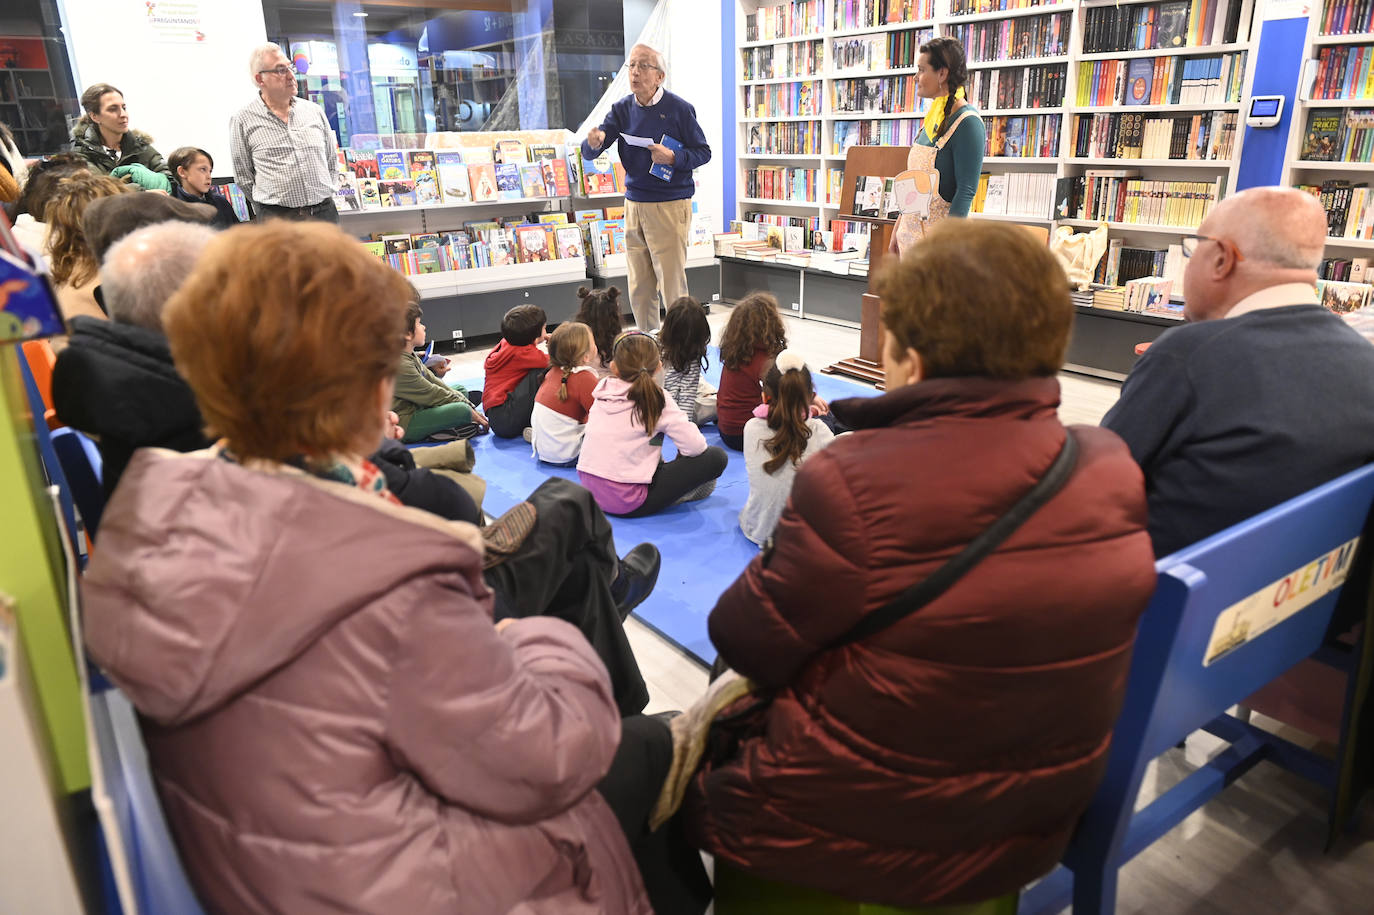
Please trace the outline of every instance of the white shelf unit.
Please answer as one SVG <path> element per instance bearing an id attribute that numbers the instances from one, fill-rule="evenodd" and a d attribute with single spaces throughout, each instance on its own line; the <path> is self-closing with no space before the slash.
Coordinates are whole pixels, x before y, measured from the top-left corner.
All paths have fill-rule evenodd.
<path id="1" fill-rule="evenodd" d="M 737 216 L 759 211 L 787 216 L 818 214 L 823 220 L 840 216 L 833 204 L 756 199 L 744 197 L 746 171 L 761 164 L 778 164 L 817 169 L 819 198 L 824 201 L 828 170 L 842 168 L 845 155 L 833 151 L 836 124 L 866 119 L 881 122 L 921 118 L 919 113 L 871 112 L 841 112 L 831 109 L 836 80 L 903 76 L 914 73 L 914 67 L 861 71 L 836 66 L 835 41 L 925 28 L 944 36 L 956 25 L 1068 13 L 1070 27 L 1064 56 L 969 62 L 971 78 L 978 71 L 1065 63 L 1064 97 L 1062 105 L 1011 110 L 979 109 L 987 117 L 1026 117 L 1060 115 L 1059 155 L 1052 157 L 985 156 L 983 171 L 995 174 L 1019 172 L 1052 173 L 1055 178 L 1080 177 L 1088 169 L 1136 169 L 1145 180 L 1220 181 L 1223 194 L 1234 193 L 1244 133 L 1243 112 L 1250 98 L 1257 44 L 1252 38 L 1259 25 L 1258 0 L 1242 0 L 1241 34 L 1231 43 L 1133 51 L 1083 52 L 1087 11 L 1104 7 L 1129 8 L 1158 0 L 1073 0 L 1005 11 L 952 14 L 950 0 L 936 0 L 930 17 L 903 23 L 888 23 L 860 28 L 836 26 L 836 0 L 821 0 L 824 11 L 823 27 L 807 36 L 766 41 L 744 42 L 745 17 L 759 8 L 780 6 L 777 0 L 740 0 L 736 39 L 736 112 L 740 139 Z M 1139 106 L 1079 106 L 1077 100 L 1079 68 L 1101 61 L 1173 57 L 1204 57 L 1241 52 L 1247 54 L 1240 101 L 1213 104 L 1192 102 Z M 1236 112 L 1237 123 L 1232 156 L 1226 160 L 1121 159 L 1074 157 L 1074 115 L 1135 113 L 1188 116 L 1215 111 Z M 804 120 L 820 121 L 820 154 L 791 155 L 748 153 L 751 129 L 770 122 L 794 123 L 799 119 L 747 117 L 743 109 L 747 86 L 792 84 L 817 80 L 822 90 L 821 114 Z M 823 54 L 812 74 L 743 81 L 743 54 L 754 47 L 821 40 Z M 1127 246 L 1140 242 L 1156 248 L 1196 227 L 1158 226 L 1109 221 L 1110 235 L 1123 238 Z M 1053 200 L 1046 200 L 1044 216 L 977 214 L 992 219 L 1040 224 L 1091 227 L 1097 223 L 1051 218 Z M 1362 37 L 1374 43 L 1374 33 Z"/>
<path id="2" fill-rule="evenodd" d="M 1327 180 L 1345 180 L 1353 184 L 1360 183 L 1374 168 L 1370 162 L 1327 161 L 1301 159 L 1311 114 L 1316 110 L 1334 110 L 1343 112 L 1350 108 L 1366 108 L 1374 110 L 1374 98 L 1312 99 L 1318 72 L 1317 60 L 1323 50 L 1362 45 L 1374 47 L 1374 32 L 1324 35 L 1320 32 L 1325 12 L 1325 3 L 1314 2 L 1309 13 L 1306 40 L 1305 66 L 1299 81 L 1292 113 L 1283 176 L 1284 185 L 1319 184 Z M 1327 237 L 1327 256 L 1356 256 L 1358 252 L 1374 249 L 1374 239 Z"/>

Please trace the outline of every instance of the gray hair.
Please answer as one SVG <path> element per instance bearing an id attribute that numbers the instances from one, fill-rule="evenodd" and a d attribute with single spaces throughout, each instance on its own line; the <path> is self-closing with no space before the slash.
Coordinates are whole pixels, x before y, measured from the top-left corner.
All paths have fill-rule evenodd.
<path id="1" fill-rule="evenodd" d="M 99 275 L 101 295 L 113 321 L 162 332 L 162 312 L 166 303 L 185 281 L 196 265 L 203 250 L 218 234 L 206 225 L 177 221 L 165 221 L 141 228 L 120 239 L 107 250 Z"/>
<path id="2" fill-rule="evenodd" d="M 250 78 L 256 86 L 256 76 L 261 68 L 262 59 L 274 52 L 286 55 L 280 46 L 271 42 L 267 42 L 255 46 L 250 53 L 249 66 Z"/>
<path id="3" fill-rule="evenodd" d="M 631 56 L 636 49 L 643 49 L 649 53 L 652 59 L 653 64 L 660 72 L 664 74 L 665 80 L 667 75 L 667 62 L 665 57 L 661 51 L 647 44 L 640 43 L 633 46 L 630 50 Z"/>

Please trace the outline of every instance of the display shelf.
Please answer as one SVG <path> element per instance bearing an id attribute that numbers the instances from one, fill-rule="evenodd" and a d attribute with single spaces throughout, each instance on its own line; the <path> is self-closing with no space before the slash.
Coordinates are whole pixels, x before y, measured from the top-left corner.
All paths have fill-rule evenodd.
<path id="1" fill-rule="evenodd" d="M 1252 45 L 1248 42 L 1237 42 L 1225 44 L 1125 51 L 1087 52 L 1079 54 L 1076 59 L 1080 61 L 1090 61 L 1161 57 L 1166 56 L 1211 56 L 1228 53 L 1250 50 Z"/>
<path id="2" fill-rule="evenodd" d="M 775 161 L 775 160 L 792 161 L 804 160 L 807 161 L 816 161 L 826 158 L 818 154 L 786 154 L 742 153 L 736 157 L 741 159 Z"/>
<path id="3" fill-rule="evenodd" d="M 827 37 L 826 33 L 811 33 L 807 35 L 739 42 L 738 48 L 743 49 L 774 46 L 784 44 L 811 42 Z"/>
<path id="4" fill-rule="evenodd" d="M 979 113 L 983 116 L 1001 116 L 1005 117 L 1016 116 L 1029 116 L 1055 114 L 1062 114 L 1067 110 L 1063 105 L 1054 107 L 1025 108 L 1011 109 L 980 109 Z M 1082 109 L 1074 109 L 1076 113 Z"/>
<path id="5" fill-rule="evenodd" d="M 898 119 L 924 119 L 924 112 L 893 112 L 889 113 L 877 112 L 856 112 L 834 111 L 827 114 L 829 120 L 875 120 Z"/>
<path id="6" fill-rule="evenodd" d="M 826 37 L 834 39 L 839 38 L 854 37 L 924 28 L 933 28 L 937 23 L 936 18 L 916 21 L 897 23 L 887 23 L 882 25 L 834 30 L 829 32 Z"/>
<path id="7" fill-rule="evenodd" d="M 1041 166 L 1045 167 L 1056 166 L 1061 162 L 1061 157 L 1019 157 L 997 156 L 985 156 L 983 160 L 985 165 L 992 164 L 1000 165 L 1011 164 L 1023 164 L 1031 166 Z"/>
<path id="8" fill-rule="evenodd" d="M 1075 4 L 1071 2 L 1061 2 L 1029 7 L 1020 9 L 984 12 L 965 14 L 949 14 L 942 22 L 946 24 L 957 25 L 969 22 L 1010 19 L 1041 15 L 1045 15 L 1074 10 Z"/>
<path id="9" fill-rule="evenodd" d="M 1301 99 L 1299 103 L 1308 108 L 1369 108 L 1374 109 L 1374 98 L 1365 97 L 1364 98 L 1328 99 Z"/>
<path id="10" fill-rule="evenodd" d="M 1311 38 L 1311 45 L 1318 46 L 1351 44 L 1374 43 L 1374 33 L 1365 32 L 1340 35 L 1316 35 Z M 1313 11 L 1320 12 L 1314 4 Z"/>
<path id="11" fill-rule="evenodd" d="M 807 75 L 787 77 L 777 77 L 762 79 L 750 79 L 740 80 L 739 85 L 743 87 L 752 86 L 786 84 L 788 83 L 819 80 L 825 77 L 820 73 Z"/>
<path id="12" fill-rule="evenodd" d="M 586 261 L 579 257 L 551 261 L 477 268 L 426 274 L 417 274 L 406 277 L 424 299 L 506 290 L 527 286 L 543 286 L 577 279 L 586 275 Z"/>
<path id="13" fill-rule="evenodd" d="M 873 76 L 870 71 L 858 69 L 828 71 L 821 78 L 838 80 L 844 79 L 867 78 Z M 884 77 L 890 76 L 913 75 L 919 72 L 915 66 L 909 68 L 885 69 L 881 72 Z"/>
<path id="14" fill-rule="evenodd" d="M 1051 217 L 1022 214 L 991 214 L 979 212 L 970 212 L 970 218 L 1016 223 L 1030 222 L 1039 225 L 1049 225 L 1057 221 Z"/>
<path id="15" fill-rule="evenodd" d="M 785 123 L 798 122 L 821 121 L 824 117 L 821 115 L 813 116 L 790 116 L 768 117 L 745 117 L 739 118 L 739 123 Z"/>
<path id="16" fill-rule="evenodd" d="M 1365 162 L 1327 161 L 1303 160 L 1295 160 L 1288 165 L 1290 169 L 1296 171 L 1361 171 L 1366 172 L 1374 170 L 1374 164 Z"/>
<path id="17" fill-rule="evenodd" d="M 1234 164 L 1233 160 L 1189 160 L 1155 159 L 1101 158 L 1071 157 L 1064 159 L 1065 165 L 1081 165 L 1091 167 L 1108 167 L 1115 168 L 1138 167 L 1163 167 L 1205 169 L 1213 171 L 1230 170 Z"/>
<path id="18" fill-rule="evenodd" d="M 788 207 L 793 208 L 816 209 L 821 205 L 815 201 L 801 201 L 766 198 L 740 197 L 739 202 L 754 205 L 771 205 Z"/>
<path id="19" fill-rule="evenodd" d="M 569 199 L 565 197 L 546 197 L 521 198 L 517 200 L 472 201 L 465 203 L 448 203 L 379 207 L 355 210 L 340 211 L 340 217 L 353 217 L 365 215 L 385 215 L 391 213 L 400 213 L 430 211 L 473 209 L 489 209 L 494 207 L 515 206 L 522 206 L 535 203 L 543 204 Z"/>
<path id="20" fill-rule="evenodd" d="M 1053 64 L 1066 64 L 1070 62 L 1068 54 L 1055 56 L 975 62 L 969 61 L 966 66 L 968 70 L 1014 68 L 1046 65 Z"/>
<path id="21" fill-rule="evenodd" d="M 1059 223 L 1070 226 L 1090 229 L 1095 228 L 1105 222 L 1109 230 L 1128 231 L 1155 234 L 1184 235 L 1196 233 L 1196 226 L 1177 226 L 1144 224 L 1125 222 L 1087 220 L 1073 219 L 1058 219 Z"/>
<path id="22" fill-rule="evenodd" d="M 1374 239 L 1362 239 L 1342 237 L 1328 237 L 1326 240 L 1327 247 L 1370 250 L 1374 248 Z"/>
<path id="23" fill-rule="evenodd" d="M 1072 107 L 1073 114 L 1080 115 L 1111 113 L 1149 113 L 1203 111 L 1239 111 L 1242 107 L 1241 103 L 1179 103 L 1175 104 L 1145 105 L 1080 106 Z"/>

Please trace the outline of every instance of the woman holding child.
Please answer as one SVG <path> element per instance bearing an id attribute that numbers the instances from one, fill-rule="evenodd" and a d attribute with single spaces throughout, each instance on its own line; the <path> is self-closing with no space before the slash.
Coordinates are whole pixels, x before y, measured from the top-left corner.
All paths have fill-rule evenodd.
<path id="1" fill-rule="evenodd" d="M 154 779 L 189 876 L 207 910 L 242 912 L 504 912 L 646 915 L 653 910 L 701 912 L 671 903 L 649 861 L 642 824 L 666 768 L 663 721 L 618 714 L 605 668 L 582 633 L 558 619 L 534 617 L 493 622 L 491 593 L 481 579 L 486 548 L 477 528 L 400 505 L 366 456 L 384 434 L 411 293 L 404 279 L 328 224 L 274 221 L 230 229 L 215 240 L 163 314 L 172 353 L 218 443 L 212 449 L 183 455 L 147 448 L 136 453 L 105 511 L 98 549 L 84 579 L 87 650 L 140 709 Z"/>
<path id="2" fill-rule="evenodd" d="M 717 882 L 731 870 L 859 902 L 903 907 L 978 902 L 1009 893 L 1054 868 L 1104 769 L 1112 724 L 1120 706 L 1137 621 L 1155 582 L 1141 473 L 1122 442 L 1106 429 L 1075 427 L 1076 465 L 1061 490 L 942 595 L 880 631 L 844 643 L 854 625 L 942 567 L 1036 485 L 1056 462 L 1071 433 L 1058 421 L 1058 380 L 1073 317 L 1065 275 L 1048 251 L 1017 226 L 949 220 L 879 277 L 886 337 L 887 392 L 833 403 L 834 415 L 853 430 L 801 464 L 768 548 L 721 597 L 708 622 L 721 659 L 774 698 L 759 719 L 742 718 L 712 736 L 734 737 L 697 774 L 685 801 L 690 835 L 715 857 Z"/>

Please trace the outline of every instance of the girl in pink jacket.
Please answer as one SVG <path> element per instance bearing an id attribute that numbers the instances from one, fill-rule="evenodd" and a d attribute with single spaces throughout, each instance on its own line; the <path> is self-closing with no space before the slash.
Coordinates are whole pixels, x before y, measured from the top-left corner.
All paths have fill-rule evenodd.
<path id="1" fill-rule="evenodd" d="M 612 347 L 611 375 L 596 385 L 578 465 L 579 477 L 606 514 L 633 517 L 646 516 L 677 503 L 708 497 L 728 462 L 724 449 L 708 446 L 701 432 L 665 393 L 658 378 L 662 368 L 657 341 L 640 331 L 629 331 L 617 337 Z M 659 435 L 671 439 L 679 454 L 673 461 L 662 461 Z"/>

